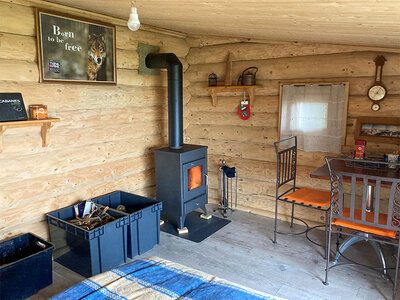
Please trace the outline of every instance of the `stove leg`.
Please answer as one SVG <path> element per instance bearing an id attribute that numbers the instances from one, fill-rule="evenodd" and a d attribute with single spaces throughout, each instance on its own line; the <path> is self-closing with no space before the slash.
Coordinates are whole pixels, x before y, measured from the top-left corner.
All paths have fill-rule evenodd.
<path id="1" fill-rule="evenodd" d="M 201 208 L 203 212 L 204 213 L 200 215 L 201 218 L 206 219 L 208 220 L 212 218 L 212 216 L 210 213 L 208 216 L 207 212 L 206 207 L 204 204 Z"/>
<path id="2" fill-rule="evenodd" d="M 211 213 L 210 215 L 205 215 L 204 213 L 199 216 L 202 218 L 208 220 L 212 218 L 212 217 Z"/>
<path id="3" fill-rule="evenodd" d="M 187 216 L 180 216 L 178 219 L 178 233 L 179 231 L 179 230 L 183 230 L 185 228 L 184 225 L 186 217 Z"/>
<path id="4" fill-rule="evenodd" d="M 188 232 L 188 228 L 186 227 L 182 227 L 184 228 L 177 228 L 178 233 L 179 235 L 183 234 L 187 234 Z"/>
<path id="5" fill-rule="evenodd" d="M 185 222 L 186 216 L 180 216 L 178 219 L 178 226 L 177 231 L 179 235 L 183 234 L 187 234 L 188 232 L 188 228 L 183 226 Z"/>

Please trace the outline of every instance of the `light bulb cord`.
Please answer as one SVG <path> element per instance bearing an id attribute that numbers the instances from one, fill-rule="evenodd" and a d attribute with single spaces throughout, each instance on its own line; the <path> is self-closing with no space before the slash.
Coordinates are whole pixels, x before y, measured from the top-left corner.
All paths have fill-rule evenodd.
<path id="1" fill-rule="evenodd" d="M 130 30 L 134 31 L 138 30 L 140 26 L 140 22 L 138 17 L 136 5 L 136 1 L 134 0 L 132 0 L 131 3 L 131 9 L 128 21 L 128 26 Z"/>

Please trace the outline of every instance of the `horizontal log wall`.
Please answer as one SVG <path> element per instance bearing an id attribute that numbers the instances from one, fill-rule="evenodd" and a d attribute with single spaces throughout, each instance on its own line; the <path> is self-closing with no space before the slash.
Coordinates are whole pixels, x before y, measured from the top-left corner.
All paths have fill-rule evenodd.
<path id="1" fill-rule="evenodd" d="M 223 158 L 230 165 L 237 167 L 239 174 L 239 208 L 244 210 L 273 217 L 276 173 L 276 158 L 273 142 L 278 139 L 278 103 L 280 82 L 349 82 L 349 102 L 346 143 L 342 150 L 348 152 L 354 148 L 354 130 L 355 118 L 363 116 L 389 117 L 400 116 L 400 49 L 373 48 L 356 46 L 270 42 L 257 40 L 231 39 L 220 37 L 195 36 L 187 39 L 191 48 L 187 57 L 189 67 L 185 75 L 189 83 L 190 100 L 186 107 L 186 142 L 209 145 L 210 201 L 219 202 L 219 179 L 218 168 Z M 251 118 L 243 122 L 236 112 L 243 97 L 243 93 L 218 93 L 218 107 L 212 107 L 211 98 L 206 89 L 208 75 L 213 72 L 217 74 L 222 86 L 225 75 L 225 63 L 229 50 L 232 54 L 233 64 L 232 77 L 235 81 L 246 67 L 258 66 L 257 83 L 263 87 L 256 90 L 255 106 L 251 110 Z M 297 179 L 298 185 L 329 190 L 329 181 L 309 178 L 310 173 L 318 167 L 324 164 L 324 157 L 327 153 L 299 151 Z M 374 58 L 378 55 L 384 55 L 387 60 L 383 73 L 383 82 L 388 90 L 388 97 L 383 101 L 380 112 L 372 112 L 370 108 L 371 104 L 366 95 L 368 89 L 374 82 L 375 67 Z M 323 215 L 311 209 L 298 209 L 299 214 L 313 223 L 323 221 Z M 369 151 L 395 151 L 399 145 L 371 143 L 366 146 Z M 287 220 L 290 210 L 282 205 L 279 218 Z"/>
<path id="2" fill-rule="evenodd" d="M 39 83 L 35 30 L 34 8 L 26 1 L 16 1 L 0 0 L 0 92 L 21 92 L 26 105 L 41 103 L 48 105 L 49 116 L 62 119 L 50 130 L 50 145 L 46 148 L 41 148 L 40 127 L 7 129 L 3 137 L 3 151 L 0 155 L 0 240 L 20 233 L 30 231 L 48 238 L 45 213 L 70 205 L 78 201 L 116 190 L 123 190 L 153 197 L 155 189 L 153 150 L 167 144 L 166 75 L 165 71 L 159 76 L 138 76 L 139 60 L 137 50 L 138 43 L 160 46 L 162 52 L 174 52 L 180 57 L 186 70 L 187 66 L 185 58 L 190 48 L 182 37 L 151 31 L 129 31 L 122 21 L 85 12 L 35 0 L 35 5 L 72 14 L 114 23 L 117 27 L 116 35 L 117 49 L 117 74 L 118 84 L 114 86 Z M 185 99 L 190 94 L 185 90 Z"/>

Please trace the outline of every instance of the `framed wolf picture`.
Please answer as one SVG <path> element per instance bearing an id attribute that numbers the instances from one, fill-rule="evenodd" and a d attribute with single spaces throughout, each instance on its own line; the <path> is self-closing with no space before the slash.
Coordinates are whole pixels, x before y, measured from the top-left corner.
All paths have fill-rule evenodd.
<path id="1" fill-rule="evenodd" d="M 116 31 L 113 25 L 66 15 L 59 13 L 36 9 L 37 27 L 38 58 L 40 71 L 40 82 L 63 82 L 82 83 L 105 84 L 116 84 L 116 46 L 115 37 Z"/>

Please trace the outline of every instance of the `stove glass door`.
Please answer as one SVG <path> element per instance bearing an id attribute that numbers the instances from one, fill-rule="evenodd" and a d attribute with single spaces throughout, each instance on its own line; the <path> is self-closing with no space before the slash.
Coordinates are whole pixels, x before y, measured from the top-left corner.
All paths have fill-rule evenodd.
<path id="1" fill-rule="evenodd" d="M 201 165 L 188 169 L 188 191 L 190 191 L 199 187 L 202 186 L 203 182 L 202 169 L 202 165 Z"/>
<path id="2" fill-rule="evenodd" d="M 207 192 L 206 177 L 207 171 L 206 158 L 201 158 L 203 159 L 196 160 L 182 165 L 182 172 L 184 181 L 182 189 L 185 201 L 193 198 L 203 194 Z"/>

